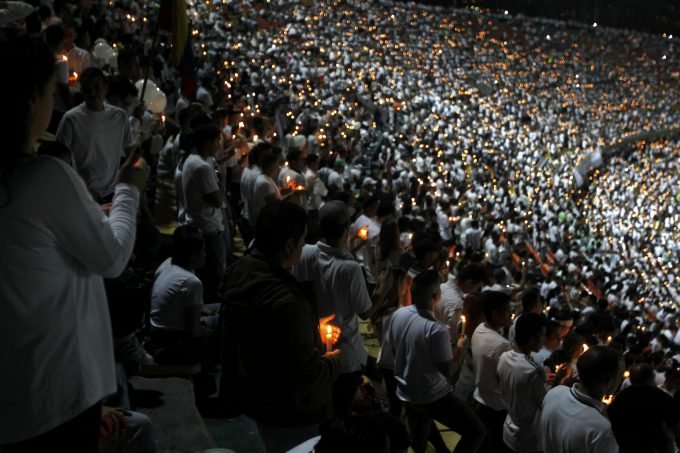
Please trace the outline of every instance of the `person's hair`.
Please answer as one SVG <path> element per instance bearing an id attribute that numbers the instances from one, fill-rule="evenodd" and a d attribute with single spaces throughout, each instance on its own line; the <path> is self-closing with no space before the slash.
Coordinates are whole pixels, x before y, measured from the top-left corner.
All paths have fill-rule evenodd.
<path id="1" fill-rule="evenodd" d="M 126 78 L 117 74 L 109 79 L 108 90 L 108 97 L 112 97 L 115 96 L 122 100 L 127 98 L 129 96 L 136 97 L 138 94 L 138 90 L 132 82 Z"/>
<path id="2" fill-rule="evenodd" d="M 46 43 L 50 46 L 55 46 L 62 42 L 65 36 L 64 29 L 63 25 L 59 24 L 53 24 L 45 28 L 43 32 L 44 34 Z"/>
<path id="3" fill-rule="evenodd" d="M 630 369 L 630 375 L 629 377 L 631 385 L 650 385 L 655 386 L 656 373 L 654 368 L 651 364 L 642 362 L 632 365 Z"/>
<path id="4" fill-rule="evenodd" d="M 497 291 L 483 291 L 480 298 L 483 310 L 487 321 L 491 321 L 493 311 L 497 311 L 500 312 L 510 304 L 510 296 L 503 292 Z"/>
<path id="5" fill-rule="evenodd" d="M 0 134 L 3 138 L 3 150 L 0 154 L 0 180 L 4 180 L 4 173 L 13 162 L 21 155 L 29 137 L 31 100 L 35 94 L 45 95 L 47 88 L 47 84 L 55 72 L 54 55 L 44 41 L 34 38 L 19 30 L 5 28 L 0 30 L 0 61 L 11 62 L 12 67 L 0 72 L 0 86 L 5 87 L 5 91 L 3 95 L 3 105 L 0 111 Z M 0 196 L 0 207 L 10 202 L 10 193 L 6 192 Z"/>
<path id="6" fill-rule="evenodd" d="M 204 245 L 204 240 L 203 235 L 200 229 L 194 225 L 189 224 L 180 226 L 176 228 L 173 234 L 171 259 L 173 264 L 186 268 L 190 265 L 192 257 L 203 249 Z"/>
<path id="7" fill-rule="evenodd" d="M 259 156 L 258 161 L 258 166 L 261 170 L 263 174 L 266 174 L 268 169 L 272 168 L 272 167 L 276 166 L 277 162 L 277 158 L 272 151 L 271 148 L 262 151 Z"/>
<path id="8" fill-rule="evenodd" d="M 292 148 L 294 149 L 289 150 L 287 154 L 286 155 L 286 160 L 288 161 L 289 165 L 292 163 L 297 161 L 302 155 L 302 151 L 299 149 Z"/>
<path id="9" fill-rule="evenodd" d="M 125 48 L 127 49 L 120 49 L 117 56 L 117 63 L 119 67 L 127 65 L 133 62 L 137 58 L 138 58 L 136 53 L 134 50 Z"/>
<path id="10" fill-rule="evenodd" d="M 195 148 L 195 144 L 192 132 L 183 132 L 180 136 L 179 143 L 179 147 L 181 151 L 188 154 Z"/>
<path id="11" fill-rule="evenodd" d="M 390 198 L 386 197 L 382 197 L 378 208 L 376 214 L 380 218 L 394 215 L 396 210 L 393 202 Z"/>
<path id="12" fill-rule="evenodd" d="M 483 266 L 479 264 L 475 263 L 470 263 L 462 267 L 457 273 L 456 278 L 459 282 L 470 281 L 478 283 L 484 283 L 486 279 L 486 272 Z"/>
<path id="13" fill-rule="evenodd" d="M 309 154 L 306 159 L 306 165 L 309 166 L 310 166 L 318 162 L 319 160 L 319 155 L 315 154 Z"/>
<path id="14" fill-rule="evenodd" d="M 196 148 L 199 152 L 204 145 L 219 138 L 220 136 L 220 131 L 217 127 L 212 124 L 204 124 L 194 129 L 192 134 L 193 138 L 193 143 Z"/>
<path id="15" fill-rule="evenodd" d="M 662 390 L 653 386 L 632 386 L 619 393 L 608 408 L 607 413 L 615 437 L 621 453 L 672 453 L 671 444 L 668 432 L 675 433 L 677 424 L 680 419 L 680 414 L 672 397 Z"/>
<path id="16" fill-rule="evenodd" d="M 379 206 L 380 201 L 378 197 L 372 196 L 368 196 L 363 200 L 362 205 L 363 210 L 365 211 L 373 207 L 375 207 Z"/>
<path id="17" fill-rule="evenodd" d="M 517 319 L 515 327 L 515 340 L 518 345 L 523 346 L 527 344 L 532 338 L 541 333 L 542 330 L 546 329 L 547 325 L 547 320 L 542 314 L 532 313 L 524 313 Z"/>
<path id="18" fill-rule="evenodd" d="M 249 151 L 248 156 L 248 161 L 249 165 L 256 165 L 259 167 L 259 162 L 261 154 L 265 151 L 271 151 L 271 145 L 266 142 L 262 142 L 257 144 Z"/>
<path id="19" fill-rule="evenodd" d="M 396 266 L 389 266 L 380 276 L 373 295 L 376 307 L 377 307 L 371 315 L 371 322 L 375 325 L 380 325 L 384 314 L 389 310 L 398 308 L 400 303 L 399 294 L 400 288 L 406 276 L 406 271 Z"/>
<path id="20" fill-rule="evenodd" d="M 83 88 L 88 87 L 95 81 L 93 80 L 100 79 L 105 85 L 107 81 L 104 73 L 101 69 L 94 67 L 89 67 L 83 70 L 79 78 L 80 83 Z"/>
<path id="21" fill-rule="evenodd" d="M 421 260 L 425 258 L 428 254 L 439 250 L 439 244 L 429 237 L 427 236 L 420 236 L 413 239 L 412 244 L 412 248 L 415 256 L 417 260 Z"/>
<path id="22" fill-rule="evenodd" d="M 70 165 L 71 163 L 71 157 L 72 155 L 70 149 L 65 145 L 59 142 L 55 141 L 47 141 L 42 143 L 41 143 L 37 151 L 36 155 L 43 155 L 58 158 L 66 162 Z"/>
<path id="23" fill-rule="evenodd" d="M 276 258 L 282 251 L 287 241 L 291 239 L 295 242 L 299 241 L 305 233 L 307 222 L 307 216 L 305 210 L 298 205 L 285 201 L 275 200 L 265 205 L 260 212 L 256 221 L 255 236 L 256 246 L 259 251 L 267 257 L 271 259 Z"/>
<path id="24" fill-rule="evenodd" d="M 184 127 L 190 121 L 193 114 L 192 109 L 187 108 L 183 108 L 179 113 L 178 118 L 180 127 Z"/>
<path id="25" fill-rule="evenodd" d="M 500 268 L 494 270 L 492 276 L 494 282 L 501 285 L 506 283 L 507 279 L 507 275 L 504 269 Z"/>
<path id="26" fill-rule="evenodd" d="M 379 237 L 379 249 L 380 253 L 379 260 L 382 261 L 386 260 L 393 251 L 399 249 L 400 241 L 399 229 L 397 223 L 393 221 L 386 221 L 381 226 Z"/>
<path id="27" fill-rule="evenodd" d="M 541 301 L 540 296 L 540 290 L 536 287 L 531 287 L 526 290 L 522 296 L 522 306 L 525 313 L 530 311 Z"/>
<path id="28" fill-rule="evenodd" d="M 411 288 L 411 293 L 412 303 L 419 309 L 427 309 L 431 308 L 432 299 L 440 283 L 438 274 L 432 270 L 425 270 L 417 275 L 413 280 Z"/>
<path id="29" fill-rule="evenodd" d="M 577 368 L 579 377 L 582 384 L 587 388 L 592 389 L 605 385 L 613 379 L 619 371 L 620 364 L 623 360 L 622 354 L 615 349 L 607 346 L 592 346 L 577 359 Z"/>

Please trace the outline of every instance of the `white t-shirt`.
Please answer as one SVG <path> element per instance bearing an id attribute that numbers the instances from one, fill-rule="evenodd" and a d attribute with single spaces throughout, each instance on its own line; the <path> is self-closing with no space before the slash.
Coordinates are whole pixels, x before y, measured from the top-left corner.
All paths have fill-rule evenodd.
<path id="1" fill-rule="evenodd" d="M 291 182 L 295 182 L 296 187 L 305 187 L 306 182 L 304 176 L 289 167 L 283 167 L 279 173 L 277 178 L 278 186 L 281 188 L 285 188 L 289 186 Z M 303 208 L 305 208 L 307 203 L 306 198 L 306 191 L 298 191 L 288 198 L 288 201 L 294 203 Z"/>
<path id="2" fill-rule="evenodd" d="M 541 408 L 544 396 L 547 392 L 545 372 L 541 367 L 529 359 L 522 353 L 515 351 L 507 351 L 500 355 L 497 370 L 501 393 L 507 404 L 508 412 L 503 429 L 503 440 L 513 451 L 530 452 L 543 451 L 540 430 Z"/>
<path id="3" fill-rule="evenodd" d="M 66 112 L 60 123 L 57 132 L 57 140 L 65 145 L 72 151 L 77 170 L 90 190 L 102 197 L 112 193 L 125 148 L 133 143 L 133 138 L 130 132 L 127 113 L 122 109 L 105 103 L 103 111 L 92 111 L 83 103 Z"/>
<path id="4" fill-rule="evenodd" d="M 427 404 L 437 401 L 453 391 L 446 378 L 439 370 L 436 364 L 452 361 L 453 357 L 450 338 L 447 327 L 435 320 L 431 311 L 423 312 L 425 316 L 419 313 L 416 307 L 412 305 L 398 309 L 384 327 L 383 355 L 393 357 L 394 375 L 398 385 L 397 395 L 401 400 L 418 404 Z"/>
<path id="5" fill-rule="evenodd" d="M 244 203 L 244 208 L 242 213 L 245 218 L 249 220 L 251 224 L 254 224 L 255 214 L 255 208 L 253 195 L 255 182 L 258 176 L 262 174 L 261 169 L 257 166 L 244 168 L 241 179 L 241 196 Z"/>
<path id="6" fill-rule="evenodd" d="M 475 330 L 471 338 L 471 346 L 476 388 L 474 394 L 474 399 L 480 403 L 495 410 L 507 410 L 507 405 L 500 391 L 500 384 L 497 372 L 498 361 L 502 353 L 511 350 L 510 342 L 496 331 L 482 322 Z"/>
<path id="7" fill-rule="evenodd" d="M 342 332 L 337 346 L 343 353 L 339 369 L 339 373 L 348 373 L 360 370 L 362 366 L 366 364 L 368 353 L 363 343 L 359 330 L 358 315 L 367 312 L 372 305 L 360 265 L 355 261 L 348 252 L 343 252 L 319 241 L 316 245 L 305 245 L 299 262 L 293 269 L 292 274 L 301 281 L 312 281 L 315 285 L 320 317 L 325 317 L 335 313 L 335 319 L 330 323 L 341 328 Z"/>
<path id="8" fill-rule="evenodd" d="M 253 201 L 253 215 L 250 219 L 251 225 L 255 226 L 257 218 L 261 209 L 265 206 L 267 198 L 274 196 L 276 200 L 281 200 L 280 192 L 275 182 L 267 174 L 260 174 L 253 185 L 252 199 Z"/>
<path id="9" fill-rule="evenodd" d="M 91 66 L 91 60 L 89 52 L 74 45 L 67 53 L 69 71 L 75 72 L 80 76 L 83 70 Z"/>
<path id="10" fill-rule="evenodd" d="M 112 335 L 105 291 L 102 277 L 116 278 L 126 266 L 133 249 L 140 192 L 129 184 L 117 184 L 109 218 L 93 200 L 82 180 L 73 169 L 58 159 L 47 157 L 22 159 L 4 174 L 5 185 L 0 191 L 10 190 L 11 201 L 0 209 L 0 222 L 3 232 L 0 239 L 0 302 L 0 405 L 4 414 L 0 426 L 0 445 L 19 441 L 45 433 L 80 414 L 116 389 Z"/>
<path id="11" fill-rule="evenodd" d="M 212 96 L 208 90 L 201 86 L 199 86 L 197 90 L 196 96 L 196 100 L 201 103 L 205 111 L 209 111 L 213 104 L 214 104 Z"/>
<path id="12" fill-rule="evenodd" d="M 595 400 L 579 390 L 579 383 L 572 387 L 559 385 L 548 392 L 544 398 L 541 419 L 541 431 L 543 435 L 543 447 L 545 453 L 618 453 L 619 449 L 607 417 L 605 404 Z"/>
<path id="13" fill-rule="evenodd" d="M 212 166 L 198 154 L 190 154 L 186 159 L 182 168 L 182 183 L 186 213 L 190 218 L 192 223 L 201 229 L 204 234 L 213 234 L 224 229 L 222 218 L 222 210 L 211 205 L 204 200 L 204 196 L 219 190 L 217 179 L 216 175 Z"/>
<path id="14" fill-rule="evenodd" d="M 463 308 L 464 294 L 455 282 L 455 278 L 451 275 L 448 281 L 440 285 L 441 291 L 441 300 L 434 306 L 434 315 L 437 320 L 443 324 L 448 326 L 451 337 L 458 336 L 458 325 Z"/>
<path id="15" fill-rule="evenodd" d="M 68 61 L 61 55 L 56 55 L 55 67 L 56 81 L 57 85 L 68 85 L 69 79 L 69 70 Z M 57 91 L 54 98 L 54 110 L 58 112 L 66 112 L 67 107 L 64 101 L 59 93 Z"/>
<path id="16" fill-rule="evenodd" d="M 179 266 L 172 264 L 172 258 L 168 258 L 160 265 L 155 274 L 155 278 L 152 290 L 151 302 L 150 321 L 153 327 L 174 331 L 190 331 L 189 307 L 203 304 L 203 286 L 199 278 L 193 273 Z"/>

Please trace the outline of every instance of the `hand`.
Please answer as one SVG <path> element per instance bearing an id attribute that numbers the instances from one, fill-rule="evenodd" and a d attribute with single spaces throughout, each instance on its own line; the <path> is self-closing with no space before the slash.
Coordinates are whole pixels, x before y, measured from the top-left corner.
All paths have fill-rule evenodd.
<path id="1" fill-rule="evenodd" d="M 140 155 L 138 152 L 131 152 L 127 159 L 121 168 L 118 175 L 118 183 L 128 183 L 134 185 L 139 191 L 141 195 L 143 193 L 150 173 L 150 170 L 145 160 Z"/>
<path id="2" fill-rule="evenodd" d="M 557 376 L 556 374 L 551 372 L 547 372 L 546 375 L 546 383 L 552 386 L 555 382 Z"/>
<path id="3" fill-rule="evenodd" d="M 103 212 L 108 216 L 110 214 L 111 206 L 112 208 L 112 203 L 103 203 L 105 204 L 100 204 L 100 207 Z"/>
<path id="4" fill-rule="evenodd" d="M 334 349 L 334 350 L 325 353 L 322 357 L 328 358 L 336 360 L 340 360 L 342 356 L 342 351 L 339 349 Z"/>
<path id="5" fill-rule="evenodd" d="M 328 333 L 328 327 L 330 326 L 332 335 L 331 340 L 331 344 L 333 345 L 337 344 L 342 331 L 339 327 L 328 323 L 335 318 L 335 314 L 331 315 L 320 319 L 319 324 L 319 332 L 323 343 L 326 344 L 326 336 Z"/>
<path id="6" fill-rule="evenodd" d="M 463 333 L 460 334 L 458 338 L 457 343 L 456 345 L 458 349 L 463 349 L 466 343 L 467 339 L 466 335 Z"/>
<path id="7" fill-rule="evenodd" d="M 131 415 L 130 413 L 121 409 L 106 406 L 102 406 L 102 415 L 100 431 L 100 435 L 104 438 L 115 438 L 120 434 L 121 430 L 127 426 L 127 423 L 124 417 Z"/>

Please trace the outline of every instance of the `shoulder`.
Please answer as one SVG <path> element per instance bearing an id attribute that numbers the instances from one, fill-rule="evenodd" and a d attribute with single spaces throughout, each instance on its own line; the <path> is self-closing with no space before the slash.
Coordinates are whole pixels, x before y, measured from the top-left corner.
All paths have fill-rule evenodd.
<path id="1" fill-rule="evenodd" d="M 105 106 L 105 110 L 110 116 L 115 117 L 119 117 L 123 118 L 127 120 L 128 115 L 126 111 L 116 106 L 110 105 L 112 104 L 105 103 L 104 106 Z"/>

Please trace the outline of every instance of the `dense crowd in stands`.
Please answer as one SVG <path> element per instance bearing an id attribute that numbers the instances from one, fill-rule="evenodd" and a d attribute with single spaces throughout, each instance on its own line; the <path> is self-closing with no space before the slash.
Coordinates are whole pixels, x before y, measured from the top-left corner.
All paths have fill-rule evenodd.
<path id="1" fill-rule="evenodd" d="M 460 434 L 455 452 L 675 452 L 680 418 L 680 270 L 679 57 L 677 37 L 511 15 L 506 11 L 457 10 L 406 3 L 353 1 L 188 2 L 188 46 L 194 66 L 175 66 L 177 35 L 156 26 L 158 6 L 130 0 L 104 2 L 55 0 L 36 5 L 0 1 L 0 60 L 9 63 L 0 80 L 7 93 L 0 124 L 5 140 L 0 158 L 0 255 L 0 360 L 3 416 L 0 420 L 0 451 L 155 451 L 155 433 L 147 417 L 124 406 L 119 393 L 127 378 L 147 367 L 200 365 L 196 403 L 208 402 L 252 419 L 268 452 L 283 452 L 321 435 L 316 452 L 449 450 L 434 421 Z M 377 358 L 368 354 L 364 341 L 373 336 L 380 344 Z"/>

